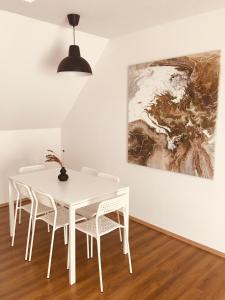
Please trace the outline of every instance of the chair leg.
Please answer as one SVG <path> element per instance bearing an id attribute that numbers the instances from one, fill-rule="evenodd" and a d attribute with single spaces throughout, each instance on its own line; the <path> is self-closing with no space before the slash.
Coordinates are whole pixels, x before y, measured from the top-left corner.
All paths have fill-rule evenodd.
<path id="1" fill-rule="evenodd" d="M 91 258 L 90 257 L 89 248 L 90 250 L 89 245 L 89 236 L 90 235 L 86 234 L 86 238 L 87 250 L 87 259 Z"/>
<path id="2" fill-rule="evenodd" d="M 48 234 L 50 232 L 50 228 L 49 223 L 50 222 L 47 222 L 47 228 Z M 45 215 L 47 218 L 47 220 L 49 221 L 48 213 L 45 213 Z"/>
<path id="3" fill-rule="evenodd" d="M 67 270 L 69 270 L 70 260 L 69 244 L 69 233 L 68 231 L 67 242 L 67 248 L 68 246 L 67 251 Z M 69 230 L 69 227 L 68 228 Z"/>
<path id="4" fill-rule="evenodd" d="M 29 260 L 30 262 L 31 260 L 33 247 L 33 243 L 35 230 L 36 222 L 36 218 L 34 218 L 32 224 L 32 234 L 30 247 Z"/>
<path id="5" fill-rule="evenodd" d="M 50 276 L 51 265 L 52 255 L 54 241 L 55 231 L 55 226 L 54 228 L 53 226 L 52 231 L 51 245 L 50 247 L 49 260 L 48 265 L 47 278 L 51 277 Z"/>
<path id="6" fill-rule="evenodd" d="M 30 239 L 31 224 L 32 222 L 32 216 L 30 213 L 29 223 L 27 237 L 26 249 L 25 256 L 25 260 L 29 259 L 28 258 L 29 243 Z"/>
<path id="7" fill-rule="evenodd" d="M 67 245 L 68 243 L 68 234 L 67 225 L 65 225 L 64 228 L 64 244 Z"/>
<path id="8" fill-rule="evenodd" d="M 67 258 L 67 270 L 69 270 L 70 258 L 69 246 L 69 242 L 68 241 L 68 245 Z"/>
<path id="9" fill-rule="evenodd" d="M 122 238 L 121 227 L 119 227 L 119 236 L 120 242 L 122 242 Z M 121 224 L 120 221 L 120 216 L 118 210 L 117 213 L 117 219 L 119 224 Z"/>
<path id="10" fill-rule="evenodd" d="M 15 216 L 14 217 L 13 232 L 11 246 L 14 246 L 15 235 L 16 229 L 17 218 L 18 210 L 18 201 L 20 200 L 17 200 L 16 203 Z"/>
<path id="11" fill-rule="evenodd" d="M 69 236 L 68 238 L 69 234 L 69 227 L 70 226 L 66 225 L 66 244 L 68 244 L 68 242 Z"/>
<path id="12" fill-rule="evenodd" d="M 65 230 L 65 226 L 63 227 L 64 235 L 64 245 L 66 245 L 66 237 L 65 234 L 66 236 Z"/>
<path id="13" fill-rule="evenodd" d="M 93 237 L 91 235 L 91 252 L 90 257 L 93 258 Z"/>
<path id="14" fill-rule="evenodd" d="M 19 214 L 19 224 L 21 224 L 21 210 L 22 212 L 21 208 L 22 204 L 22 200 L 20 198 L 20 203 L 19 207 L 20 205 Z"/>
<path id="15" fill-rule="evenodd" d="M 129 268 L 129 272 L 132 273 L 133 273 L 132 270 L 131 258 L 130 254 L 130 250 L 128 236 L 127 231 L 124 227 L 126 239 L 127 249 L 128 253 L 127 251 L 128 256 Z"/>
<path id="16" fill-rule="evenodd" d="M 101 292 L 103 292 L 103 286 L 102 275 L 101 260 L 101 253 L 100 255 L 101 251 L 100 238 L 101 237 L 97 237 L 97 244 L 98 260 L 99 272 L 100 288 Z"/>

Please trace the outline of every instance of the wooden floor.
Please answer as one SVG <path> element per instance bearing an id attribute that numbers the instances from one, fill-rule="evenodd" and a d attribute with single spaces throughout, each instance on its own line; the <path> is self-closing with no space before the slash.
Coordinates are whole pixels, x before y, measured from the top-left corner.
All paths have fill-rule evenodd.
<path id="1" fill-rule="evenodd" d="M 14 300 L 23 299 L 68 299 L 87 300 L 98 299 L 126 300 L 163 299 L 186 299 L 190 300 L 201 299 L 225 299 L 225 260 L 191 246 L 138 224 L 134 222 L 130 222 L 130 243 L 134 274 L 129 275 L 127 257 L 122 254 L 122 248 L 117 232 L 102 238 L 102 259 L 104 287 L 105 291 L 102 295 L 99 290 L 98 268 L 96 256 L 91 260 L 86 260 L 86 243 L 85 236 L 79 233 L 77 235 L 77 284 L 71 287 L 68 282 L 68 273 L 66 269 L 66 259 L 67 249 L 63 242 L 63 235 L 61 229 L 56 235 L 52 266 L 51 279 L 46 279 L 50 235 L 42 222 L 38 223 L 36 232 L 32 263 L 24 262 L 24 256 L 26 239 L 27 217 L 25 212 L 22 216 L 22 224 L 17 226 L 17 233 L 14 247 L 10 247 L 10 240 L 8 232 L 8 208 L 0 208 L 0 300 L 10 299 Z"/>

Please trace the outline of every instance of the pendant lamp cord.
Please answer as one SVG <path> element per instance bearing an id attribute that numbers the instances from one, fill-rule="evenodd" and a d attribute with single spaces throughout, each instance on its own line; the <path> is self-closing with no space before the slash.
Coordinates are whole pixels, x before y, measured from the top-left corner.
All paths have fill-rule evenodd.
<path id="1" fill-rule="evenodd" d="M 74 46 L 75 44 L 75 26 L 73 26 L 73 36 Z"/>

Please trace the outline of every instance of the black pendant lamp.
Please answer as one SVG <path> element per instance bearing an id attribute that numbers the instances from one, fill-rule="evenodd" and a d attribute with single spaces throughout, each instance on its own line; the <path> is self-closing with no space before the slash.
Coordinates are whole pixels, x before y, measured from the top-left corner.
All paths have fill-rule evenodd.
<path id="1" fill-rule="evenodd" d="M 92 72 L 91 68 L 89 64 L 85 59 L 81 57 L 80 52 L 79 46 L 75 44 L 75 26 L 77 26 L 79 22 L 80 16 L 81 15 L 75 14 L 69 14 L 67 15 L 69 23 L 73 28 L 73 36 L 74 44 L 69 46 L 69 55 L 61 61 L 58 67 L 57 72 L 59 73 L 63 73 L 67 74 L 71 73 L 80 76 L 87 76 L 92 74 Z"/>

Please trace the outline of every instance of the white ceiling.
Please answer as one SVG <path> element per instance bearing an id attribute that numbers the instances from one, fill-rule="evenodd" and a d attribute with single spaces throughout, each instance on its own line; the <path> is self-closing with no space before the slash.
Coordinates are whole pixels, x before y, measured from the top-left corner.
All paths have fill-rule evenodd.
<path id="1" fill-rule="evenodd" d="M 90 33 L 106 37 L 111 38 L 139 30 L 156 25 L 168 22 L 174 20 L 225 7 L 225 0 L 36 0 L 32 3 L 28 3 L 21 0 L 0 0 L 0 9 L 5 10 L 52 23 L 60 25 L 67 25 L 66 15 L 69 13 L 78 13 L 82 16 L 79 26 L 79 30 Z"/>

